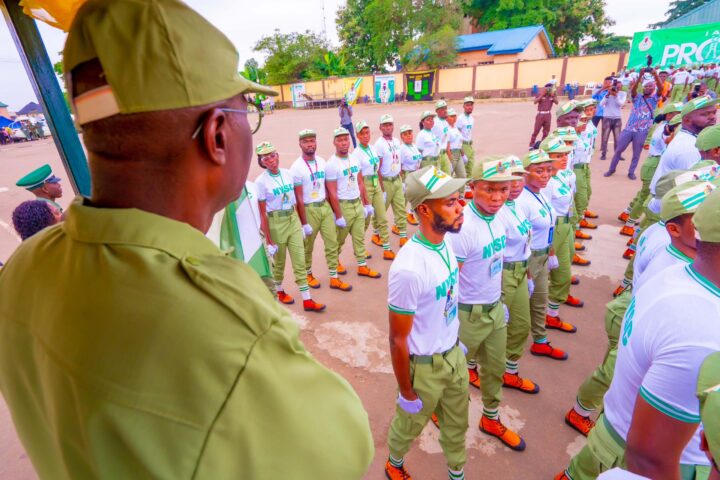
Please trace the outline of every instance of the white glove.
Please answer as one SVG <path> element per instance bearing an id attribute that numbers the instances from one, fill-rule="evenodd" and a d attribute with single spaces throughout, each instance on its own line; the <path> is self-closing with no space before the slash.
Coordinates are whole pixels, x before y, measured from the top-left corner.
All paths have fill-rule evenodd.
<path id="1" fill-rule="evenodd" d="M 503 304 L 503 308 L 504 314 L 505 323 L 508 324 L 510 319 L 510 314 L 507 305 Z"/>
<path id="2" fill-rule="evenodd" d="M 468 159 L 466 155 L 463 154 L 462 157 L 462 159 L 465 165 L 466 164 L 468 163 Z"/>
<path id="3" fill-rule="evenodd" d="M 336 226 L 340 228 L 346 228 L 347 226 L 346 219 L 345 221 L 344 217 L 340 217 L 335 220 L 335 222 Z"/>
<path id="4" fill-rule="evenodd" d="M 398 394 L 397 403 L 403 410 L 410 414 L 416 414 L 420 412 L 423 407 L 423 403 L 419 396 L 416 400 L 407 400 L 400 394 Z"/>
<path id="5" fill-rule="evenodd" d="M 278 249 L 277 245 L 272 244 L 268 244 L 267 247 L 267 252 L 270 257 L 272 257 L 277 253 Z"/>
<path id="6" fill-rule="evenodd" d="M 547 262 L 548 268 L 549 270 L 553 270 L 558 268 L 559 266 L 559 261 L 556 255 L 550 255 L 548 258 L 548 264 Z"/>
<path id="7" fill-rule="evenodd" d="M 364 206 L 365 214 L 365 218 L 366 218 L 374 214 L 374 209 L 371 204 L 370 206 L 369 204 Z"/>
<path id="8" fill-rule="evenodd" d="M 383 202 L 386 203 L 387 201 L 387 192 L 385 191 L 383 191 Z"/>
<path id="9" fill-rule="evenodd" d="M 468 351 L 467 347 L 460 341 L 459 342 L 459 346 L 461 349 L 464 355 L 467 355 Z"/>
<path id="10" fill-rule="evenodd" d="M 302 227 L 304 237 L 309 237 L 311 234 L 312 236 L 313 231 L 312 227 L 308 224 L 303 224 Z"/>
<path id="11" fill-rule="evenodd" d="M 528 286 L 528 291 L 530 296 L 532 296 L 534 292 L 535 288 L 534 280 L 531 278 L 529 278 L 527 282 Z"/>

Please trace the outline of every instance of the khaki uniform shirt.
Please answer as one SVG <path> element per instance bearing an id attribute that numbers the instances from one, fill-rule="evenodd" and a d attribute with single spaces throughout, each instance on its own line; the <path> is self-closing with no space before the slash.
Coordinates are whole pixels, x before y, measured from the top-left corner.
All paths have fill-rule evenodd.
<path id="1" fill-rule="evenodd" d="M 277 304 L 252 268 L 222 254 L 201 232 L 183 223 L 135 209 L 96 209 L 76 200 L 68 210 L 65 222 L 45 230 L 22 244 L 0 273 L 0 389 L 9 406 L 16 429 L 41 479 L 162 479 L 361 478 L 373 457 L 373 446 L 367 415 L 349 383 L 317 362 L 298 340 L 298 329 L 287 311 Z"/>

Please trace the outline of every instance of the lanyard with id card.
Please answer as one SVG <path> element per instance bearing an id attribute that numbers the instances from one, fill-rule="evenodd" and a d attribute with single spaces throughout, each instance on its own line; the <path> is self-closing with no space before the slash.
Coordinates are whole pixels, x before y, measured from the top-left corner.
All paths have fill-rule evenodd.
<path id="1" fill-rule="evenodd" d="M 525 189 L 533 195 L 533 196 L 541 205 L 548 213 L 550 217 L 550 227 L 548 233 L 548 245 L 552 245 L 554 236 L 554 221 L 551 207 L 533 192 L 526 186 Z"/>
<path id="2" fill-rule="evenodd" d="M 312 190 L 310 194 L 310 198 L 314 200 L 319 199 L 319 192 L 321 183 L 318 179 L 318 168 L 317 161 L 313 160 L 313 162 L 315 165 L 315 171 L 313 172 L 309 162 L 306 160 L 304 160 L 307 167 L 310 172 L 310 177 L 312 184 Z"/>

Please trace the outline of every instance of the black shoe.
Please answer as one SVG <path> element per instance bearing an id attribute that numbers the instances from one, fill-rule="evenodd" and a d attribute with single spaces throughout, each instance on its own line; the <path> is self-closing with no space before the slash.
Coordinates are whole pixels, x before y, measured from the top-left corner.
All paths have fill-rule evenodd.
<path id="1" fill-rule="evenodd" d="M 635 174 L 633 173 L 629 173 L 628 176 L 628 178 L 632 180 L 636 180 L 637 178 Z"/>
<path id="2" fill-rule="evenodd" d="M 612 171 L 609 171 L 605 172 L 603 176 L 605 177 L 609 177 L 613 175 L 616 172 Z"/>
<path id="3" fill-rule="evenodd" d="M 600 158 L 600 160 L 606 160 L 606 155 L 604 154 L 602 154 Z"/>

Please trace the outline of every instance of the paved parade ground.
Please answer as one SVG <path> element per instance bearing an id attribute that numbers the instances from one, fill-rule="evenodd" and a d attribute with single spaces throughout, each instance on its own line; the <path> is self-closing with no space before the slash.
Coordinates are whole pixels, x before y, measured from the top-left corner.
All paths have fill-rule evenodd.
<path id="1" fill-rule="evenodd" d="M 588 267 L 572 267 L 580 276 L 581 284 L 572 288 L 572 294 L 585 301 L 585 308 L 560 307 L 561 318 L 578 326 L 575 335 L 552 331 L 549 341 L 570 354 L 565 362 L 525 354 L 520 362 L 520 374 L 540 384 L 540 392 L 534 396 L 504 389 L 500 412 L 503 422 L 526 439 L 527 449 L 520 454 L 502 446 L 499 440 L 481 433 L 477 427 L 482 409 L 479 390 L 470 387 L 470 427 L 467 434 L 468 462 L 465 468 L 468 478 L 549 479 L 567 465 L 570 459 L 584 444 L 585 438 L 564 423 L 564 415 L 573 406 L 577 387 L 602 360 L 607 343 L 603 319 L 605 304 L 612 299 L 611 292 L 621 279 L 627 262 L 621 258 L 627 238 L 618 234 L 621 225 L 616 218 L 640 186 L 640 181 L 630 181 L 626 175 L 628 162 L 621 162 L 614 177 L 602 178 L 610 161 L 600 161 L 598 148 L 591 164 L 593 195 L 589 207 L 599 214 L 597 230 L 588 231 L 595 238 L 585 242 L 587 249 L 581 253 L 593 263 Z M 302 340 L 317 359 L 347 379 L 359 394 L 369 415 L 376 448 L 375 458 L 365 479 L 383 479 L 383 467 L 387 457 L 386 436 L 395 405 L 396 384 L 391 365 L 388 341 L 387 275 L 391 263 L 382 259 L 382 248 L 370 244 L 370 230 L 366 242 L 373 257 L 367 263 L 384 276 L 378 280 L 357 277 L 352 248 L 345 246 L 341 258 L 349 273 L 342 279 L 353 286 L 352 292 L 347 293 L 329 289 L 323 249 L 316 245 L 313 270 L 323 287 L 313 291 L 314 300 L 327 304 L 327 310 L 319 314 L 303 312 L 299 293 L 293 282 L 289 260 L 284 285 L 287 293 L 296 297 L 296 304 L 290 307 L 299 326 Z M 67 207 L 73 195 L 52 139 L 0 147 L 0 261 L 5 261 L 20 242 L 11 227 L 11 212 L 20 202 L 33 198 L 30 193 L 15 186 L 15 180 L 45 163 L 50 163 L 56 175 L 63 178 L 65 195 L 59 203 Z M 529 101 L 481 102 L 475 104 L 474 142 L 476 159 L 488 154 L 510 153 L 520 156 L 526 151 L 536 109 Z M 333 151 L 331 132 L 339 124 L 337 110 L 327 110 L 282 110 L 266 117 L 253 143 L 269 140 L 278 148 L 281 167 L 288 168 L 299 154 L 297 132 L 306 127 L 318 132 L 318 155 L 327 159 Z M 430 423 L 406 457 L 406 466 L 413 477 L 420 480 L 447 478 L 447 469 L 438 441 L 438 430 Z M 0 398 L 0 479 L 22 480 L 35 478 L 32 467 L 15 435 L 7 409 Z M 378 121 L 382 114 L 391 113 L 395 120 L 395 136 L 399 137 L 399 126 L 408 122 L 417 132 L 420 112 L 433 108 L 429 102 L 385 106 L 355 106 L 353 121 L 366 120 L 370 124 L 374 141 L 379 136 Z M 261 171 L 254 158 L 248 179 L 254 179 Z M 392 248 L 397 252 L 399 238 L 393 235 Z M 460 101 L 453 101 L 450 105 L 461 110 Z M 318 418 L 317 422 L 333 422 L 331 418 Z"/>

